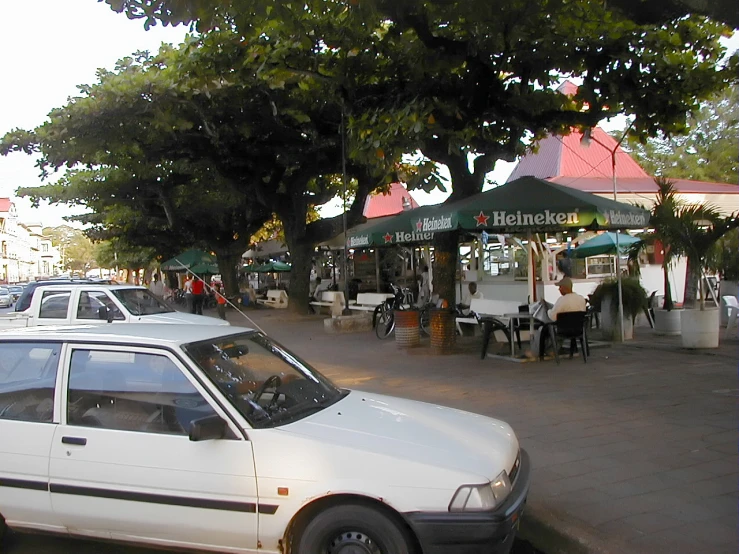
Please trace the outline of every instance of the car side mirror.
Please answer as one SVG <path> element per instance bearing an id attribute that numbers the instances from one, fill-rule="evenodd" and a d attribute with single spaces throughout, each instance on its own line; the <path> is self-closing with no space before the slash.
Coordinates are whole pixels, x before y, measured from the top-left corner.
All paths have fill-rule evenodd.
<path id="1" fill-rule="evenodd" d="M 203 441 L 208 440 L 221 439 L 226 436 L 227 428 L 226 422 L 219 415 L 212 415 L 191 421 L 189 432 L 189 441 Z"/>

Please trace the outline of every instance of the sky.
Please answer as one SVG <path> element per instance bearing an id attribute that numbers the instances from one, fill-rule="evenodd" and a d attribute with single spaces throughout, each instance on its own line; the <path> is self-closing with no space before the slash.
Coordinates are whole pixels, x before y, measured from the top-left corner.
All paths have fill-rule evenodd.
<path id="1" fill-rule="evenodd" d="M 0 91 L 0 133 L 4 134 L 14 128 L 31 129 L 44 122 L 48 113 L 54 108 L 64 106 L 68 98 L 78 94 L 77 85 L 97 82 L 95 74 L 98 68 L 112 69 L 118 60 L 138 50 L 156 51 L 162 42 L 179 44 L 188 31 L 187 26 L 165 27 L 158 25 L 145 32 L 142 20 L 130 20 L 124 15 L 113 12 L 107 5 L 96 0 L 0 0 L 0 20 L 4 24 L 0 39 L 0 75 L 4 76 Z M 41 184 L 34 158 L 21 153 L 0 157 L 0 197 L 13 197 L 22 222 L 41 222 L 45 227 L 65 224 L 63 216 L 79 212 L 67 206 L 50 206 L 44 203 L 35 210 L 27 199 L 14 198 L 16 188 L 37 186 Z M 442 202 L 449 195 L 438 191 L 427 193 L 413 191 L 413 196 L 421 205 Z M 504 183 L 515 163 L 498 162 L 496 169 L 489 177 L 490 182 Z M 334 202 L 321 211 L 328 216 L 340 212 L 340 202 Z M 605 129 L 624 128 L 622 120 L 600 125 Z M 735 34 L 730 44 L 730 51 L 739 47 L 739 35 Z"/>

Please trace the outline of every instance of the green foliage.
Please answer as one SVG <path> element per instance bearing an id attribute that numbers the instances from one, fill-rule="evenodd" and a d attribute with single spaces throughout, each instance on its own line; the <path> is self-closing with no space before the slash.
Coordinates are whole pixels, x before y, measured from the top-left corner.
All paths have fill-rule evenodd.
<path id="1" fill-rule="evenodd" d="M 95 260 L 92 243 L 82 230 L 65 225 L 60 226 L 44 228 L 43 233 L 50 238 L 54 247 L 58 248 L 62 258 L 63 269 L 66 271 L 83 271 L 94 266 Z"/>
<path id="2" fill-rule="evenodd" d="M 647 292 L 641 285 L 638 277 L 622 277 L 622 294 L 624 315 L 631 317 L 633 322 L 636 318 L 638 314 L 642 313 L 648 304 L 648 299 Z M 614 314 L 618 312 L 618 282 L 616 278 L 608 278 L 601 282 L 596 288 L 590 297 L 591 302 L 598 310 L 602 309 L 602 304 L 605 297 L 610 295 L 611 301 L 611 309 Z"/>
<path id="3" fill-rule="evenodd" d="M 720 275 L 723 280 L 735 281 L 739 281 L 739 228 L 734 228 L 718 240 L 710 258 L 709 267 Z"/>
<path id="4" fill-rule="evenodd" d="M 739 150 L 739 114 L 736 108 L 739 103 L 739 85 L 734 84 L 702 103 L 699 109 L 689 117 L 686 134 L 682 136 L 665 137 L 661 135 L 642 143 L 632 138 L 628 144 L 632 157 L 650 174 L 666 178 L 726 183 L 735 183 L 739 170 L 737 154 Z"/>

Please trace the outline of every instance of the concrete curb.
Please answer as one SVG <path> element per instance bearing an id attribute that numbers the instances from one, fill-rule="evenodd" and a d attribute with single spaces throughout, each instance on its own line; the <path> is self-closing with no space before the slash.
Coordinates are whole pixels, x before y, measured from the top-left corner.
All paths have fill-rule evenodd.
<path id="1" fill-rule="evenodd" d="M 631 546 L 614 540 L 610 538 L 606 541 L 601 537 L 594 534 L 592 527 L 554 509 L 535 502 L 529 502 L 522 518 L 518 536 L 529 543 L 537 549 L 547 554 L 623 554 L 627 552 L 631 554 L 642 554 Z"/>

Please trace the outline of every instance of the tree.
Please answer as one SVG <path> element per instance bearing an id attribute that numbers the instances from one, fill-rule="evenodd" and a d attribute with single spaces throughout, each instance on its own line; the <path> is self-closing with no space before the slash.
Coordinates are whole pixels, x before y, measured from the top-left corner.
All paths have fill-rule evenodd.
<path id="1" fill-rule="evenodd" d="M 58 248 L 62 257 L 63 269 L 66 271 L 83 272 L 90 267 L 95 260 L 94 255 L 94 248 L 92 242 L 87 238 L 82 230 L 65 225 L 54 227 L 48 227 L 43 229 L 43 234 L 51 238 L 53 247 Z"/>
<path id="2" fill-rule="evenodd" d="M 700 105 L 700 109 L 688 119 L 688 132 L 682 136 L 665 137 L 661 135 L 642 143 L 631 139 L 628 144 L 631 156 L 650 174 L 671 179 L 688 179 L 692 180 L 725 183 L 735 183 L 739 168 L 737 154 L 739 150 L 739 115 L 735 107 L 739 104 L 739 85 L 734 84 Z"/>

